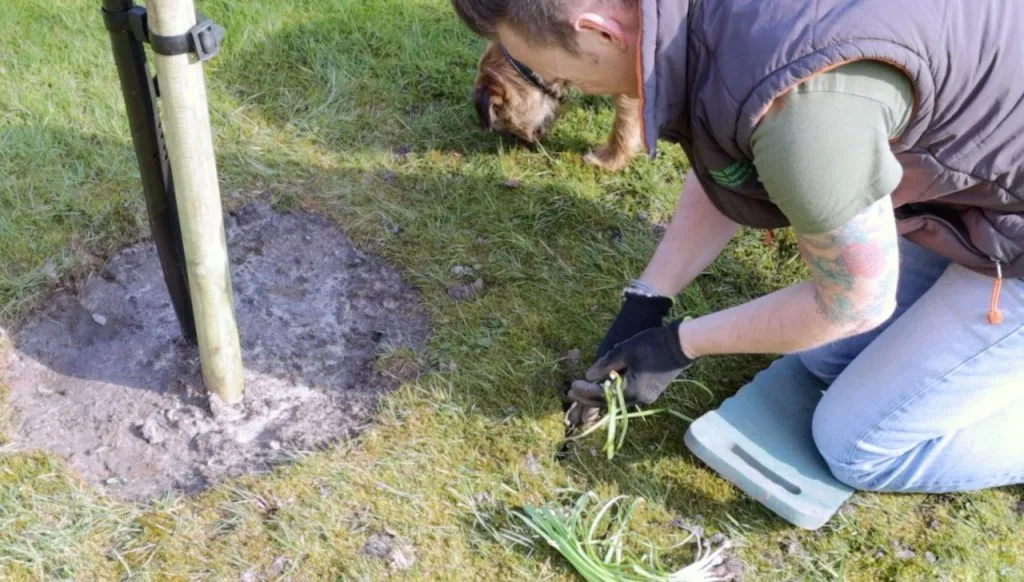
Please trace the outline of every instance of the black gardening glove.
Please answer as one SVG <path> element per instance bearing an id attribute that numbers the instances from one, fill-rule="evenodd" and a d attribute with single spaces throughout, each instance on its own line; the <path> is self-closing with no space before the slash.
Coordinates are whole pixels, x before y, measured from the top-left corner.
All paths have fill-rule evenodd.
<path id="1" fill-rule="evenodd" d="M 628 406 L 652 404 L 670 383 L 694 362 L 682 352 L 678 331 L 680 321 L 675 321 L 667 325 L 643 331 L 615 347 L 596 362 L 586 373 L 586 379 L 574 381 L 568 395 L 571 401 L 590 407 L 603 407 L 605 402 L 602 384 L 614 370 L 623 376 L 625 401 Z"/>
<path id="2" fill-rule="evenodd" d="M 653 297 L 626 292 L 620 310 L 607 332 L 595 355 L 598 360 L 616 346 L 643 330 L 660 327 L 664 318 L 672 307 L 672 298 L 658 296 Z M 599 406 L 590 406 L 568 399 L 568 392 L 564 392 L 563 410 L 569 434 L 596 421 L 604 407 L 603 397 Z"/>
<path id="3" fill-rule="evenodd" d="M 606 334 L 596 353 L 596 359 L 600 359 L 614 347 L 644 330 L 661 326 L 664 318 L 672 307 L 672 300 L 667 297 L 650 297 L 632 293 L 626 293 L 619 312 Z"/>

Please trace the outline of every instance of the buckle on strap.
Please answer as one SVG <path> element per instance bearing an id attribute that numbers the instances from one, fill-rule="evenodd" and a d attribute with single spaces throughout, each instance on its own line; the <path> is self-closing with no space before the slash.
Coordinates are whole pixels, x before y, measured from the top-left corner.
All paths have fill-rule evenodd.
<path id="1" fill-rule="evenodd" d="M 164 36 L 153 34 L 148 25 L 147 13 L 144 6 L 134 6 L 128 10 L 121 12 L 113 12 L 103 9 L 104 23 L 109 30 L 118 32 L 129 31 L 138 42 L 148 43 L 156 54 L 171 56 L 194 53 L 201 62 L 208 61 L 219 53 L 226 30 L 201 13 L 196 13 L 197 23 L 182 35 Z"/>
<path id="2" fill-rule="evenodd" d="M 183 35 L 169 36 L 156 35 L 150 32 L 149 37 L 149 42 L 155 53 L 166 56 L 173 56 L 191 53 L 195 53 L 200 61 L 204 62 L 209 60 L 218 54 L 225 34 L 224 28 L 203 15 L 197 13 L 197 23 Z"/>

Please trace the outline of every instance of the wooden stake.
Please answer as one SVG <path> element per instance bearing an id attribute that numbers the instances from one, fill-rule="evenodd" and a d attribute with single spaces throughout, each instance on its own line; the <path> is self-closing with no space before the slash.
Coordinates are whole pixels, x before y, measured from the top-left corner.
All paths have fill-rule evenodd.
<path id="1" fill-rule="evenodd" d="M 203 377 L 207 388 L 229 404 L 241 401 L 243 394 L 243 368 L 232 294 L 232 288 L 202 62 L 193 54 L 172 56 L 154 55 L 160 90 L 161 111 L 176 194 L 191 297 L 194 309 Z M 168 36 L 184 34 L 196 23 L 194 0 L 147 0 L 148 25 L 153 34 Z"/>

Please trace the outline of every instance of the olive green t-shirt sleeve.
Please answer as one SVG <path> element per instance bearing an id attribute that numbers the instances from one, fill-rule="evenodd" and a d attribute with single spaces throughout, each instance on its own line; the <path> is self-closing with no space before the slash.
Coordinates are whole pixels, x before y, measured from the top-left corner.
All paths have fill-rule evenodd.
<path id="1" fill-rule="evenodd" d="M 904 130 L 913 107 L 913 91 L 909 79 L 898 69 L 877 61 L 857 61 L 816 76 L 779 98 L 752 135 L 753 164 L 772 202 L 778 206 L 798 232 L 813 234 L 827 232 L 843 225 L 871 204 L 892 193 L 902 178 L 902 169 L 891 150 L 889 141 Z"/>

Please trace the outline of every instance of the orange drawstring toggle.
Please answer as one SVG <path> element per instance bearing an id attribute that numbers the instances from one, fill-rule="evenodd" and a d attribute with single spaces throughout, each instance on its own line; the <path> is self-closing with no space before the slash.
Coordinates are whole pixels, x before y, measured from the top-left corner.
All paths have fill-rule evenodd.
<path id="1" fill-rule="evenodd" d="M 763 242 L 765 246 L 773 246 L 775 242 L 775 238 L 773 230 L 769 229 L 765 229 L 763 236 Z"/>
<path id="2" fill-rule="evenodd" d="M 998 303 L 1002 285 L 1002 275 L 1000 262 L 996 262 L 996 268 L 997 276 L 994 282 L 988 318 L 989 323 L 995 325 L 1002 324 L 1004 320 L 1003 315 L 999 309 Z"/>

